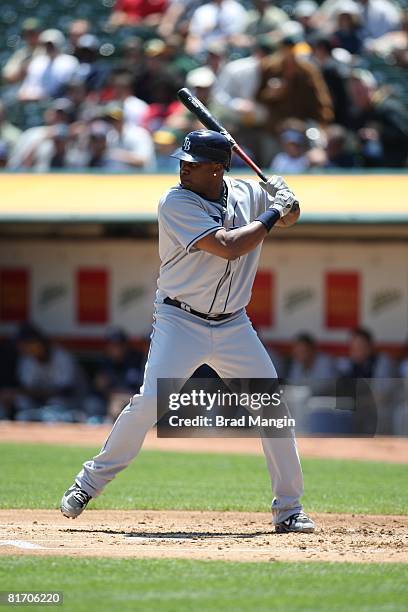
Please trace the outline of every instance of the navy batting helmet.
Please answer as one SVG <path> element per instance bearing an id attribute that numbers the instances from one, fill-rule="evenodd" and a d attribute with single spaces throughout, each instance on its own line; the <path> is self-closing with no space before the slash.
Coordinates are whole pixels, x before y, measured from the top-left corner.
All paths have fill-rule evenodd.
<path id="1" fill-rule="evenodd" d="M 197 130 L 189 133 L 184 139 L 182 147 L 176 150 L 171 156 L 184 161 L 193 162 L 209 162 L 222 163 L 227 171 L 230 169 L 231 154 L 231 145 L 227 138 L 222 134 L 211 130 Z"/>

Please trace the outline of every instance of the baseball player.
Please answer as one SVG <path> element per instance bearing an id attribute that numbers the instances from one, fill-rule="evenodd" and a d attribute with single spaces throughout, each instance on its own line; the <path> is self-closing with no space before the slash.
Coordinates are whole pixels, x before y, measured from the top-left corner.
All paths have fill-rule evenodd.
<path id="1" fill-rule="evenodd" d="M 99 454 L 85 463 L 61 501 L 61 511 L 66 517 L 75 518 L 83 511 L 91 498 L 98 496 L 115 475 L 129 465 L 140 449 L 146 434 L 156 420 L 157 378 L 178 378 L 186 381 L 200 365 L 207 363 L 223 378 L 277 378 L 276 371 L 265 349 L 253 328 L 245 310 L 249 301 L 263 241 L 274 225 L 288 225 L 298 217 L 292 208 L 296 198 L 281 177 L 274 176 L 266 183 L 249 180 L 227 178 L 224 173 L 230 169 L 231 147 L 224 135 L 208 130 L 197 130 L 186 135 L 182 147 L 172 155 L 180 160 L 180 184 L 169 189 L 160 200 L 158 211 L 160 268 L 150 348 L 141 393 L 133 396 L 116 421 L 109 436 Z M 300 498 L 303 492 L 303 478 L 294 437 L 261 438 L 273 489 L 272 519 L 277 532 L 314 532 L 314 522 L 303 512 Z"/>

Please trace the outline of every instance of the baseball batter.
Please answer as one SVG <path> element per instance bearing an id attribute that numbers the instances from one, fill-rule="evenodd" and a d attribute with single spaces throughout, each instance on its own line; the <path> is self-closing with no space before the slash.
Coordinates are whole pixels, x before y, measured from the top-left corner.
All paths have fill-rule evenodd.
<path id="1" fill-rule="evenodd" d="M 91 498 L 98 496 L 109 482 L 134 459 L 141 447 L 146 434 L 156 421 L 157 378 L 176 378 L 187 380 L 201 364 L 207 363 L 223 378 L 276 378 L 276 371 L 265 349 L 253 328 L 245 310 L 249 301 L 263 241 L 274 225 L 290 225 L 299 215 L 291 210 L 296 198 L 281 177 L 273 177 L 266 183 L 248 180 L 226 178 L 223 173 L 230 168 L 231 146 L 222 134 L 208 130 L 198 130 L 186 135 L 182 147 L 172 155 L 180 160 L 180 184 L 168 190 L 160 200 L 158 212 L 160 268 L 150 348 L 142 387 L 120 414 L 99 454 L 85 463 L 61 501 L 61 511 L 66 517 L 75 518 L 83 511 Z M 302 510 L 300 499 L 303 492 L 303 478 L 294 437 L 276 438 L 262 437 L 262 443 L 273 488 L 272 519 L 277 532 L 314 532 L 314 523 Z"/>

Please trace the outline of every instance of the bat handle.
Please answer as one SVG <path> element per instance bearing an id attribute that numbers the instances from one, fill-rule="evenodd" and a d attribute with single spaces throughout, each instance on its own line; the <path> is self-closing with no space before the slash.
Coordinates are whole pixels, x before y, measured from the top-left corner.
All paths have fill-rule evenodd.
<path id="1" fill-rule="evenodd" d="M 248 166 L 260 177 L 262 181 L 267 182 L 268 178 L 266 176 L 253 160 L 249 157 L 241 147 L 234 141 L 232 148 L 237 155 L 243 159 Z"/>
<path id="2" fill-rule="evenodd" d="M 263 182 L 267 182 L 268 178 L 249 156 L 243 150 L 235 141 L 233 141 L 232 148 L 236 154 L 240 156 L 245 162 L 249 167 L 251 167 Z M 296 201 L 293 205 L 292 210 L 295 211 L 299 208 L 299 202 Z"/>

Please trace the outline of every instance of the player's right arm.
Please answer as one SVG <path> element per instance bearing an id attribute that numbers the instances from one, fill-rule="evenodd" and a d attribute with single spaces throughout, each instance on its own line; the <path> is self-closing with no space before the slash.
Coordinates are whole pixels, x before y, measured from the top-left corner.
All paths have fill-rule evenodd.
<path id="1" fill-rule="evenodd" d="M 244 226 L 228 231 L 225 228 L 221 228 L 217 231 L 199 240 L 195 245 L 198 249 L 229 260 L 233 260 L 248 253 L 258 246 L 264 239 L 268 232 L 264 224 L 259 221 L 254 221 Z"/>
<path id="2" fill-rule="evenodd" d="M 296 199 L 293 193 L 289 190 L 281 177 L 273 177 L 270 181 L 261 184 L 264 190 L 271 198 L 261 214 L 257 216 L 255 220 L 242 227 L 228 231 L 223 227 L 196 242 L 196 248 L 210 253 L 228 260 L 233 260 L 250 252 L 260 244 L 275 224 L 279 225 L 285 217 L 291 214 L 292 207 Z"/>

